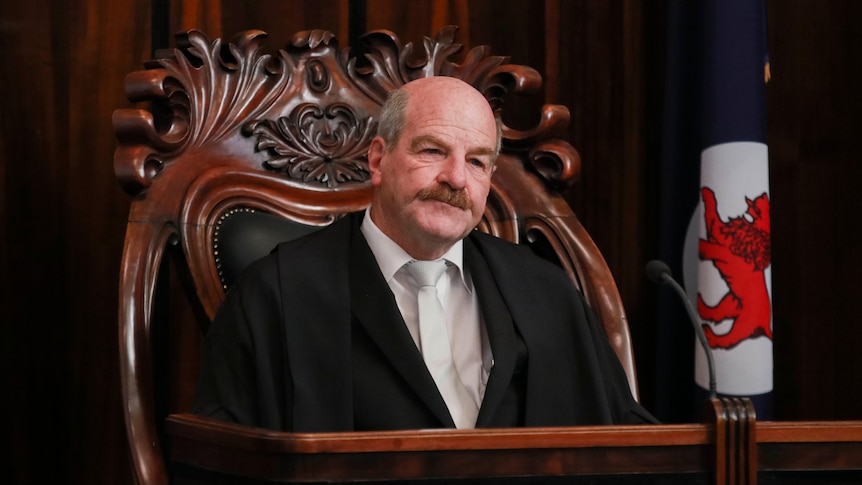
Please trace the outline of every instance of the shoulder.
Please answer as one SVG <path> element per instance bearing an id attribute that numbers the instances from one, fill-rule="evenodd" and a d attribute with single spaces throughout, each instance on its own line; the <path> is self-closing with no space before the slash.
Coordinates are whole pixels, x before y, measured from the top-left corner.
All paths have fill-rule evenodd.
<path id="1" fill-rule="evenodd" d="M 512 271 L 537 273 L 554 278 L 563 278 L 570 281 L 565 271 L 557 264 L 536 254 L 527 244 L 518 244 L 475 230 L 470 234 L 469 239 L 485 257 L 490 264 L 498 263 Z"/>
<path id="2" fill-rule="evenodd" d="M 336 244 L 349 242 L 353 231 L 358 229 L 358 225 L 361 221 L 362 213 L 350 213 L 332 223 L 306 235 L 289 241 L 285 241 L 277 245 L 274 252 L 279 253 L 289 253 L 294 251 L 305 250 L 315 253 L 325 253 L 321 250 Z M 323 249 L 320 245 L 324 245 Z"/>
<path id="3" fill-rule="evenodd" d="M 566 306 L 578 311 L 582 310 L 582 296 L 568 273 L 560 266 L 538 255 L 527 245 L 514 243 L 474 230 L 468 242 L 485 262 L 498 287 L 507 299 L 514 300 L 534 306 L 548 305 L 560 311 L 559 301 L 566 302 Z M 465 257 L 474 251 L 465 248 Z"/>
<path id="4" fill-rule="evenodd" d="M 318 230 L 294 239 L 281 242 L 267 255 L 251 263 L 242 273 L 234 286 L 244 288 L 248 292 L 256 292 L 283 284 L 285 276 L 293 275 L 304 277 L 315 273 L 310 269 L 332 267 L 334 260 L 343 258 L 350 243 L 356 215 L 348 215 Z"/>

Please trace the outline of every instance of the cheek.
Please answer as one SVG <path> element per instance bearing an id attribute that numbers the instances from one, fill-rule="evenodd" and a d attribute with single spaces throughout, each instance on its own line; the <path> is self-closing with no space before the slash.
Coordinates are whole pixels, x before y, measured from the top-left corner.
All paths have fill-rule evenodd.
<path id="1" fill-rule="evenodd" d="M 476 205 L 484 206 L 485 203 L 490 190 L 490 179 L 484 178 L 480 180 L 476 180 L 472 186 L 470 191 L 472 202 Z"/>

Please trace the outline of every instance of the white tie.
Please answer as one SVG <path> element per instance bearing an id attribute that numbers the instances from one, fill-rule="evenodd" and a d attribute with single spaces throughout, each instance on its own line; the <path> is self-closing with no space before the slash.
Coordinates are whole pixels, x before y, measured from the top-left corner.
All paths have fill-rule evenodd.
<path id="1" fill-rule="evenodd" d="M 474 428 L 478 414 L 477 404 L 469 395 L 458 375 L 451 352 L 445 313 L 437 293 L 436 283 L 446 270 L 445 261 L 414 261 L 406 265 L 407 270 L 419 284 L 418 301 L 420 344 L 422 354 L 426 364 L 448 408 L 457 428 Z"/>

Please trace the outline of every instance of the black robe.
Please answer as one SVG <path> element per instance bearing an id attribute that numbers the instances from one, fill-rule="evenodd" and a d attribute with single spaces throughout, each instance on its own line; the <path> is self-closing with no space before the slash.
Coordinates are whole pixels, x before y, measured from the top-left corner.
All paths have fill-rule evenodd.
<path id="1" fill-rule="evenodd" d="M 363 214 L 353 214 L 312 235 L 279 245 L 273 253 L 252 265 L 230 291 L 208 333 L 192 412 L 267 429 L 303 432 L 441 428 L 455 425 L 405 325 L 393 297 L 359 228 Z M 464 241 L 464 263 L 473 278 L 494 359 L 476 427 L 557 426 L 656 422 L 631 396 L 625 374 L 596 319 L 564 271 L 524 248 L 474 230 Z"/>

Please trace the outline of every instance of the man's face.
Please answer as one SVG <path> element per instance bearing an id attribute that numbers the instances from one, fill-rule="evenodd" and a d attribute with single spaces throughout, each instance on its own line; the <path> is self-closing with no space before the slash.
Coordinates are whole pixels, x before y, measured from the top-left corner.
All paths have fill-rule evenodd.
<path id="1" fill-rule="evenodd" d="M 453 89 L 412 90 L 405 114 L 405 125 L 401 136 L 395 147 L 385 147 L 381 137 L 374 140 L 369 151 L 369 159 L 375 191 L 371 215 L 376 225 L 415 258 L 433 259 L 441 255 L 476 226 L 483 214 L 493 171 L 496 140 L 496 125 L 489 107 L 479 93 L 466 86 L 455 85 Z"/>

